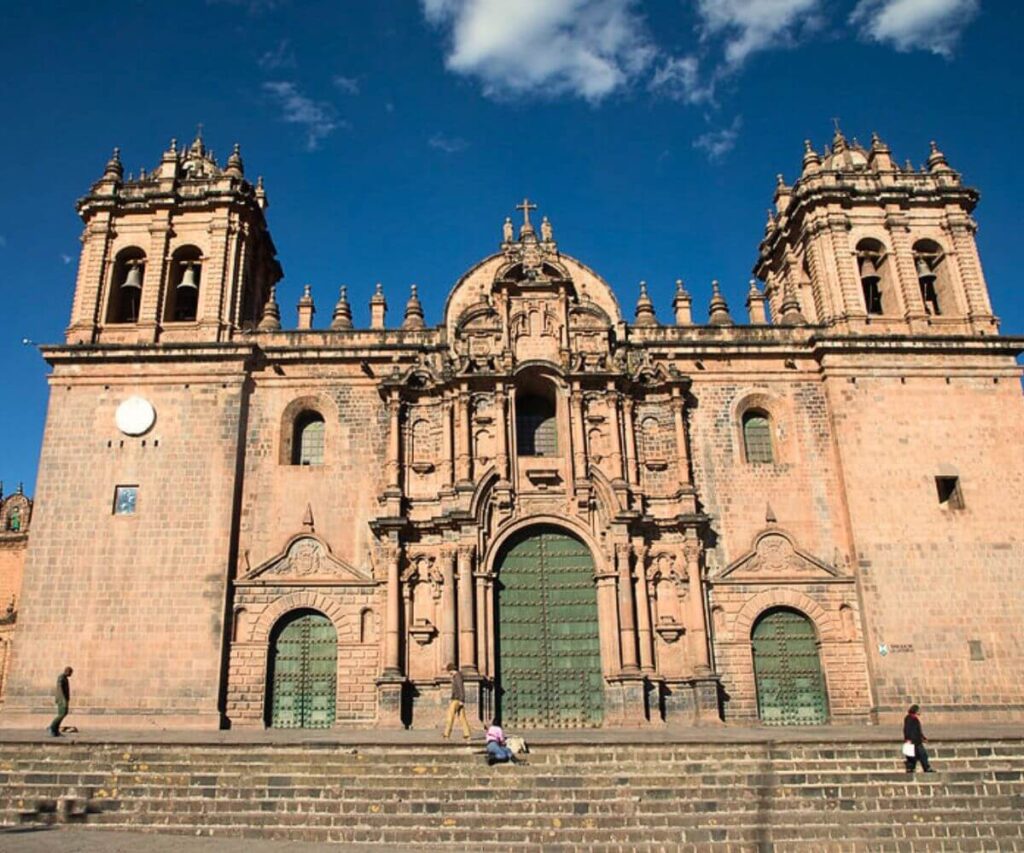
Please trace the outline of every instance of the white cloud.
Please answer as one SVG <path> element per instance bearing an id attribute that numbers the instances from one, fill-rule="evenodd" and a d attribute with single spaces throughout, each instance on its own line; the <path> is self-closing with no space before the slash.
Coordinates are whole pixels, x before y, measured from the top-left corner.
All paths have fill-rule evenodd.
<path id="1" fill-rule="evenodd" d="M 448 154 L 457 153 L 466 149 L 469 144 L 466 140 L 459 137 L 449 137 L 439 132 L 434 134 L 429 138 L 427 143 L 430 147 L 444 152 Z"/>
<path id="2" fill-rule="evenodd" d="M 890 44 L 901 52 L 919 49 L 927 50 L 945 57 L 950 57 L 961 32 L 979 11 L 980 0 L 860 0 L 850 16 L 850 24 L 861 27 L 863 36 L 878 42 Z"/>
<path id="3" fill-rule="evenodd" d="M 734 148 L 742 125 L 742 117 L 737 115 L 728 127 L 709 131 L 697 137 L 692 144 L 694 148 L 704 151 L 710 161 L 715 162 L 720 160 L 730 151 Z"/>
<path id="4" fill-rule="evenodd" d="M 754 52 L 791 44 L 807 31 L 817 29 L 821 24 L 822 19 L 820 14 L 821 0 L 697 0 L 697 13 L 701 19 L 704 38 L 723 37 L 725 62 L 729 67 L 738 68 Z"/>
<path id="5" fill-rule="evenodd" d="M 281 120 L 287 123 L 299 125 L 306 132 L 306 148 L 311 151 L 317 149 L 321 141 L 338 128 L 346 125 L 337 119 L 331 106 L 324 102 L 315 101 L 300 92 L 294 83 L 283 81 L 263 82 L 263 90 L 272 97 L 281 109 Z"/>
<path id="6" fill-rule="evenodd" d="M 691 104 L 706 102 L 713 99 L 713 82 L 704 80 L 701 74 L 700 63 L 696 56 L 689 55 L 681 57 L 666 57 L 655 70 L 649 85 L 650 90 L 661 92 L 676 100 Z"/>
<path id="7" fill-rule="evenodd" d="M 358 77 L 349 77 L 342 75 L 334 75 L 332 82 L 340 91 L 350 95 L 357 95 L 361 91 Z"/>
<path id="8" fill-rule="evenodd" d="M 647 35 L 644 23 L 637 10 L 639 0 L 434 0 L 420 0 L 428 22 L 444 29 L 451 39 L 445 62 L 450 71 L 481 80 L 486 96 L 503 97 L 528 94 L 575 95 L 594 103 L 631 82 L 652 62 L 656 52 Z"/>
<path id="9" fill-rule="evenodd" d="M 275 48 L 264 53 L 258 60 L 258 64 L 261 69 L 269 71 L 274 70 L 295 68 L 297 65 L 297 61 L 288 39 L 282 39 Z"/>

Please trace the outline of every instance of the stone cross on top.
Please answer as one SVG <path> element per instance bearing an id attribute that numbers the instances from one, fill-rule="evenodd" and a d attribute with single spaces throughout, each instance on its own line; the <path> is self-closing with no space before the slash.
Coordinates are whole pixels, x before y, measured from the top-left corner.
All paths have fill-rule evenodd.
<path id="1" fill-rule="evenodd" d="M 529 218 L 529 211 L 538 209 L 536 203 L 530 203 L 528 199 L 524 197 L 523 202 L 515 206 L 517 210 L 522 210 L 524 217 L 524 227 L 531 226 Z"/>

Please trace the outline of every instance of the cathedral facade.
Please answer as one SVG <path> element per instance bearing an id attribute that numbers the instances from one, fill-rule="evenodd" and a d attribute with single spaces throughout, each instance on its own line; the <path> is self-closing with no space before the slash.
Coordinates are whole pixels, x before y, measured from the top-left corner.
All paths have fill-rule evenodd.
<path id="1" fill-rule="evenodd" d="M 879 138 L 865 149 L 838 133 L 822 155 L 807 145 L 799 179 L 778 184 L 743 312 L 730 308 L 714 283 L 706 322 L 695 320 L 687 288 L 678 281 L 670 322 L 660 321 L 644 285 L 630 317 L 602 276 L 560 248 L 551 223 L 526 200 L 501 228 L 499 248 L 453 283 L 438 325 L 428 325 L 414 285 L 399 322 L 389 324 L 383 289 L 372 295 L 370 328 L 355 328 L 344 287 L 327 322 L 315 327 L 311 288 L 299 300 L 297 328 L 283 328 L 275 287 L 282 274 L 267 226 L 264 184 L 247 180 L 238 147 L 221 166 L 199 138 L 182 151 L 173 142 L 154 171 L 126 179 L 117 152 L 78 208 L 86 227 L 67 341 L 43 348 L 52 387 L 4 719 L 12 723 L 46 720 L 54 677 L 65 664 L 75 667 L 75 713 L 100 724 L 230 727 L 437 726 L 447 701 L 450 667 L 465 674 L 471 717 L 521 727 L 692 725 L 737 722 L 789 725 L 888 719 L 916 701 L 936 716 L 1020 719 L 1024 714 L 1021 646 L 1024 462 L 1019 355 L 1024 340 L 1000 336 L 974 242 L 977 198 L 934 145 L 925 168 L 899 167 Z"/>

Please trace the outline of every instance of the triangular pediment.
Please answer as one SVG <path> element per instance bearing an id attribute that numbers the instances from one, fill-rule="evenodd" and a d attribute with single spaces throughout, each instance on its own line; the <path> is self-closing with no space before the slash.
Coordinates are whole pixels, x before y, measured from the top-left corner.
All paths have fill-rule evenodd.
<path id="1" fill-rule="evenodd" d="M 314 534 L 305 533 L 293 537 L 281 552 L 250 571 L 242 578 L 241 582 L 279 583 L 312 582 L 340 584 L 368 584 L 374 582 L 367 573 L 334 556 L 326 542 Z"/>
<path id="2" fill-rule="evenodd" d="M 798 548 L 788 534 L 778 530 L 770 529 L 760 533 L 755 539 L 751 550 L 725 568 L 720 575 L 721 579 L 758 581 L 771 580 L 813 580 L 843 577 L 838 569 Z"/>

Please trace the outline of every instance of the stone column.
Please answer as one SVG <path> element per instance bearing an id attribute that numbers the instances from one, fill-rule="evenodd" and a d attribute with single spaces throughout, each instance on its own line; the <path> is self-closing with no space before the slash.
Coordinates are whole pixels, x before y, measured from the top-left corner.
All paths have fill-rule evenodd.
<path id="1" fill-rule="evenodd" d="M 388 482 L 388 491 L 396 492 L 400 491 L 400 425 L 401 403 L 398 390 L 392 390 L 387 403 L 389 415 L 389 434 L 387 468 Z"/>
<path id="2" fill-rule="evenodd" d="M 465 674 L 477 674 L 475 647 L 476 640 L 475 633 L 473 583 L 473 563 L 474 545 L 459 545 L 457 550 L 458 556 L 458 596 L 459 656 L 460 668 Z"/>
<path id="3" fill-rule="evenodd" d="M 162 309 L 166 301 L 166 287 L 169 282 L 168 272 L 170 268 L 168 251 L 171 229 L 168 219 L 168 215 L 165 211 L 159 218 L 149 224 L 148 229 L 150 237 L 146 251 L 146 257 L 137 323 L 139 330 L 139 342 L 153 342 L 156 338 L 156 328 L 158 321 L 162 320 Z M 215 231 L 214 240 L 218 236 Z"/>
<path id="4" fill-rule="evenodd" d="M 952 241 L 954 258 L 946 260 L 955 262 L 955 271 L 959 276 L 969 317 L 973 320 L 979 318 L 990 320 L 992 316 L 992 311 L 984 281 L 974 235 L 976 226 L 968 216 L 949 216 L 948 229 Z M 951 268 L 947 273 L 955 273 Z"/>
<path id="5" fill-rule="evenodd" d="M 585 480 L 587 476 L 586 463 L 586 457 L 585 434 L 583 424 L 583 395 L 579 387 L 574 387 L 570 394 L 570 403 L 572 430 L 574 476 L 576 480 Z"/>
<path id="6" fill-rule="evenodd" d="M 889 234 L 892 250 L 889 260 L 889 270 L 894 296 L 897 290 L 903 316 L 908 320 L 923 319 L 926 315 L 909 237 L 909 222 L 906 214 L 888 212 L 885 218 L 885 226 Z M 886 314 L 896 314 L 895 306 L 886 306 L 883 300 L 883 308 Z"/>
<path id="7" fill-rule="evenodd" d="M 617 648 L 619 635 L 618 626 L 619 621 L 616 602 L 615 579 L 614 571 L 597 576 L 597 598 L 603 668 L 603 674 L 607 677 L 617 675 L 619 670 L 621 657 Z"/>
<path id="8" fill-rule="evenodd" d="M 638 672 L 636 633 L 634 615 L 634 599 L 632 577 L 630 565 L 631 547 L 628 543 L 615 545 L 618 574 L 618 593 L 622 674 L 634 674 Z"/>
<path id="9" fill-rule="evenodd" d="M 497 456 L 496 463 L 499 480 L 508 481 L 509 475 L 507 400 L 505 386 L 499 383 L 495 389 L 496 428 L 497 448 Z"/>
<path id="10" fill-rule="evenodd" d="M 442 665 L 445 670 L 456 662 L 456 602 L 455 579 L 455 553 L 453 549 L 446 549 L 441 553 L 442 567 L 442 610 L 443 614 L 442 633 Z"/>
<path id="11" fill-rule="evenodd" d="M 616 390 L 613 382 L 609 382 L 607 395 L 608 407 L 611 416 L 609 426 L 613 442 L 612 451 L 612 465 L 615 479 L 625 480 L 623 449 L 623 441 L 620 423 L 619 408 L 620 396 Z"/>
<path id="12" fill-rule="evenodd" d="M 680 488 L 687 488 L 691 485 L 690 474 L 690 462 L 687 441 L 685 422 L 685 405 L 681 389 L 676 385 L 672 390 L 672 406 L 674 417 L 677 447 L 678 476 Z"/>
<path id="13" fill-rule="evenodd" d="M 699 562 L 701 549 L 699 544 L 694 537 L 683 545 L 683 553 L 687 563 L 688 590 L 687 632 L 690 640 L 690 650 L 696 676 L 711 674 L 707 637 L 708 635 L 703 602 L 703 590 Z"/>
<path id="14" fill-rule="evenodd" d="M 634 401 L 626 396 L 623 400 L 625 437 L 626 443 L 626 464 L 628 481 L 633 485 L 637 485 L 639 481 L 639 474 L 637 466 L 637 457 L 634 424 Z"/>
<path id="15" fill-rule="evenodd" d="M 646 560 L 648 549 L 646 545 L 638 548 L 636 552 L 637 558 L 636 566 L 637 582 L 636 604 L 638 617 L 639 663 L 642 673 L 654 672 L 651 616 L 648 592 L 648 585 L 646 567 Z"/>
<path id="16" fill-rule="evenodd" d="M 477 614 L 475 637 L 476 641 L 477 669 L 483 675 L 489 674 L 488 635 L 490 631 L 489 616 L 487 604 L 488 579 L 486 573 L 477 571 L 474 575 L 474 586 L 476 597 L 476 616 Z"/>
<path id="17" fill-rule="evenodd" d="M 454 485 L 455 479 L 454 426 L 454 403 L 452 399 L 446 396 L 442 404 L 442 446 L 444 473 L 444 481 L 445 487 L 450 488 Z"/>
<path id="18" fill-rule="evenodd" d="M 400 610 L 401 606 L 400 585 L 400 548 L 396 543 L 388 542 L 381 547 L 386 564 L 387 578 L 386 626 L 385 635 L 385 658 L 384 677 L 389 678 L 397 678 L 401 677 L 400 658 Z"/>
<path id="19" fill-rule="evenodd" d="M 457 464 L 457 480 L 461 483 L 469 482 L 471 478 L 470 467 L 472 448 L 472 429 L 471 400 L 467 386 L 463 384 L 458 393 L 456 401 L 456 417 L 457 427 L 455 432 L 456 438 Z"/>

